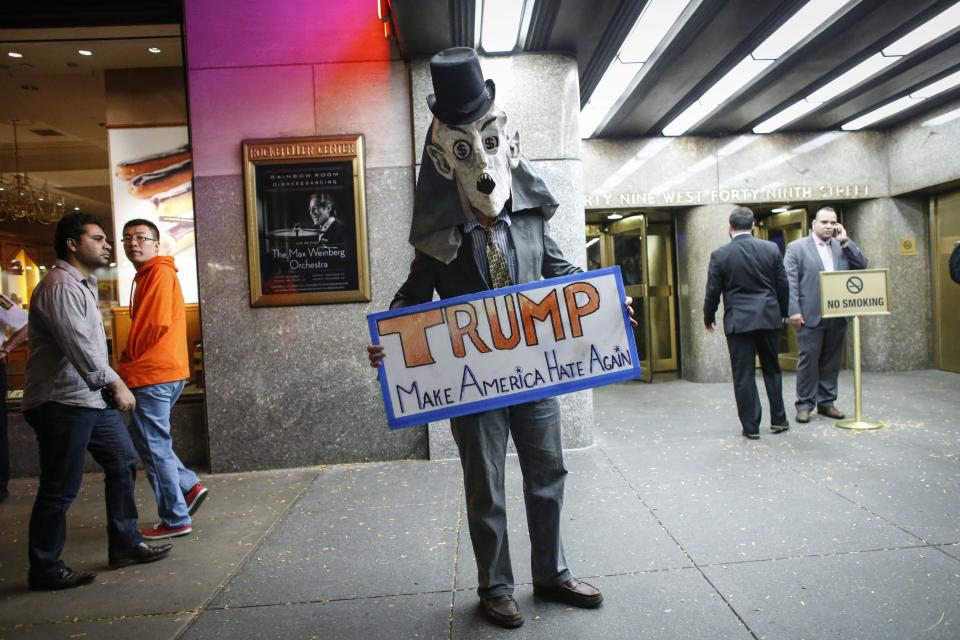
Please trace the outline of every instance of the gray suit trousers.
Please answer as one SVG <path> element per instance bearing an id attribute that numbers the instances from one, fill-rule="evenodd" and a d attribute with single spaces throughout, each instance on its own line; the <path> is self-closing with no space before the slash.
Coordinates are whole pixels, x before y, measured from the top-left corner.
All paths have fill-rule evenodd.
<path id="1" fill-rule="evenodd" d="M 799 355 L 796 371 L 796 382 L 797 392 L 796 409 L 812 411 L 815 407 L 832 405 L 838 397 L 838 375 L 843 353 L 843 348 L 847 322 L 845 318 L 826 318 L 815 329 L 802 326 L 797 332 Z"/>
<path id="2" fill-rule="evenodd" d="M 552 585 L 572 577 L 565 560 L 560 533 L 560 515 L 563 499 L 566 470 L 562 457 L 559 403 L 553 398 L 451 419 L 452 433 L 459 450 L 463 470 L 469 529 L 477 564 L 480 598 L 513 594 L 514 582 L 508 543 L 504 481 L 508 436 L 512 434 L 522 472 L 524 497 L 531 547 L 532 578 L 535 584 Z"/>

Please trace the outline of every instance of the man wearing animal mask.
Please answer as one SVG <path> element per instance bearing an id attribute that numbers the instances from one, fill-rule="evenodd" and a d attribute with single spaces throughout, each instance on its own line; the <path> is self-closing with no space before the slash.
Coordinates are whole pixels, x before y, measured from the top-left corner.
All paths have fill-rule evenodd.
<path id="1" fill-rule="evenodd" d="M 390 305 L 395 308 L 430 302 L 435 291 L 443 299 L 582 271 L 566 260 L 550 235 L 547 222 L 559 205 L 520 151 L 519 134 L 508 129 L 508 117 L 495 103 L 494 81 L 484 80 L 476 51 L 458 46 L 438 53 L 430 61 L 434 92 L 426 98 L 434 117 L 427 133 L 416 191 L 410 239 L 416 250 L 409 274 Z M 478 570 L 480 610 L 493 623 L 510 629 L 522 625 L 524 620 L 513 595 L 514 583 L 508 543 L 504 481 L 508 437 L 512 435 L 522 471 L 527 520 L 532 549 L 531 560 L 535 596 L 589 609 L 602 605 L 603 597 L 598 589 L 573 577 L 566 563 L 560 533 L 560 518 L 566 472 L 562 458 L 559 404 L 554 397 L 451 419 L 452 432 L 462 462 L 469 528 Z M 384 348 L 372 344 L 368 349 L 371 366 L 379 367 Z"/>

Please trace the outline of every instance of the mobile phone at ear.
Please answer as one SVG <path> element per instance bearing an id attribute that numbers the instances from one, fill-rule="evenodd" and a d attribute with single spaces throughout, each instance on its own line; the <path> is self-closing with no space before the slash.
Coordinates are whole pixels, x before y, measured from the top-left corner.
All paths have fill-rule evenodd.
<path id="1" fill-rule="evenodd" d="M 839 235 L 840 231 L 840 227 L 838 226 L 834 228 L 833 236 L 835 236 Z"/>

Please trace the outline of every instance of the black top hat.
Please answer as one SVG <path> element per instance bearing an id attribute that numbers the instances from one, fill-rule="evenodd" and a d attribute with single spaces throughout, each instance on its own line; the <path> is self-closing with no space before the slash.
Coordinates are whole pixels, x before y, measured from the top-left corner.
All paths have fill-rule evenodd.
<path id="1" fill-rule="evenodd" d="M 440 122 L 447 124 L 462 124 L 475 121 L 488 112 L 494 101 L 495 95 L 495 86 L 493 80 L 488 79 L 484 81 L 477 54 L 474 49 L 466 47 L 453 47 L 442 51 L 432 57 L 430 63 L 434 93 L 427 95 L 427 105 Z"/>

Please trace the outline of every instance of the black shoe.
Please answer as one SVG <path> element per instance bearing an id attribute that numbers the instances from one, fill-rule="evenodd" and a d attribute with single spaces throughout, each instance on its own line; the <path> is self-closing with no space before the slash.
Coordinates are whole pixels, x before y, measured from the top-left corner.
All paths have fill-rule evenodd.
<path id="1" fill-rule="evenodd" d="M 788 421 L 784 420 L 783 422 L 773 423 L 770 428 L 773 433 L 780 433 L 789 430 L 790 426 Z"/>
<path id="2" fill-rule="evenodd" d="M 489 597 L 480 599 L 480 608 L 482 612 L 489 621 L 504 628 L 516 628 L 522 625 L 524 621 L 522 615 L 516 602 L 512 595 L 502 595 L 504 596 Z"/>
<path id="3" fill-rule="evenodd" d="M 553 585 L 540 585 L 534 584 L 534 594 L 539 597 L 550 600 L 557 601 L 574 606 L 584 608 L 596 608 L 602 605 L 604 598 L 601 592 L 591 585 L 575 578 L 571 578 L 563 582 Z"/>
<path id="4" fill-rule="evenodd" d="M 742 434 L 745 437 L 752 440 L 758 440 L 761 438 L 760 437 L 759 433 L 751 433 L 743 431 Z"/>
<path id="5" fill-rule="evenodd" d="M 28 576 L 28 585 L 30 590 L 35 591 L 62 590 L 77 587 L 88 584 L 94 581 L 96 574 L 89 572 L 77 572 L 63 565 L 55 574 L 38 577 Z"/>
<path id="6" fill-rule="evenodd" d="M 810 411 L 805 409 L 797 410 L 796 418 L 795 418 L 798 423 L 809 423 L 811 417 L 810 415 Z"/>
<path id="7" fill-rule="evenodd" d="M 120 568 L 135 564 L 150 563 L 165 558 L 173 547 L 172 543 L 155 546 L 150 546 L 142 542 L 140 544 L 125 552 L 111 555 L 109 559 L 109 566 L 112 568 Z"/>
<path id="8" fill-rule="evenodd" d="M 0 489 L 0 503 L 4 502 L 9 495 L 9 493 L 6 489 L 2 489 L 1 491 Z"/>

